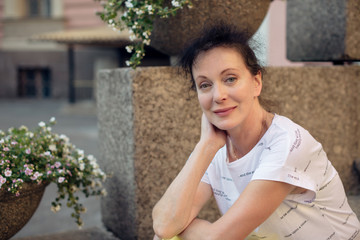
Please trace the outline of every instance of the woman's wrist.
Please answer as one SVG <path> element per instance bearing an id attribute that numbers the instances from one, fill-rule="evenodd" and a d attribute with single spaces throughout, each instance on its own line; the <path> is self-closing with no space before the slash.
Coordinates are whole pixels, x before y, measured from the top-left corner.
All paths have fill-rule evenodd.
<path id="1" fill-rule="evenodd" d="M 222 146 L 219 146 L 219 144 L 215 144 L 214 142 L 208 141 L 202 141 L 200 140 L 195 147 L 194 151 L 198 151 L 202 153 L 202 156 L 211 158 L 211 161 L 217 152 Z"/>

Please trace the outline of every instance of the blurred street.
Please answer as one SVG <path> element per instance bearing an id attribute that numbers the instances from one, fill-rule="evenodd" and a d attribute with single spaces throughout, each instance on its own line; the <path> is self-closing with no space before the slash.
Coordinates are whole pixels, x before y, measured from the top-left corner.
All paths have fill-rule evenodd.
<path id="1" fill-rule="evenodd" d="M 73 105 L 69 104 L 66 100 L 38 100 L 0 99 L 0 129 L 4 131 L 11 127 L 27 126 L 30 130 L 35 129 L 40 121 L 48 122 L 51 117 L 55 117 L 57 122 L 53 128 L 53 132 L 67 135 L 72 143 L 79 148 L 84 150 L 85 154 L 91 154 L 98 158 L 99 156 L 98 150 L 96 106 L 95 101 L 90 101 L 80 102 Z M 64 203 L 60 212 L 54 213 L 50 210 L 51 202 L 56 198 L 56 185 L 51 184 L 47 188 L 40 204 L 37 210 L 31 219 L 24 228 L 11 239 L 55 233 L 78 229 L 76 224 L 71 216 L 71 211 Z M 86 198 L 82 197 L 84 205 L 87 209 L 87 213 L 83 214 L 84 229 L 94 227 L 102 227 L 100 208 L 100 201 L 95 197 Z"/>

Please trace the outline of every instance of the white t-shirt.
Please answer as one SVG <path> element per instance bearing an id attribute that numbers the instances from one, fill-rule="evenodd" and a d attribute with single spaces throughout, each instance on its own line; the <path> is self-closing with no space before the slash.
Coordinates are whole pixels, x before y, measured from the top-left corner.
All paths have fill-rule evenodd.
<path id="1" fill-rule="evenodd" d="M 360 222 L 348 204 L 343 186 L 337 172 L 328 159 L 322 147 L 305 129 L 283 116 L 275 115 L 272 123 L 265 134 L 251 151 L 243 157 L 233 162 L 228 163 L 226 145 L 218 151 L 203 177 L 202 181 L 210 185 L 220 210 L 223 215 L 233 204 L 251 180 L 268 180 L 285 182 L 307 190 L 304 194 L 289 194 L 282 203 L 270 217 L 253 232 L 249 235 L 247 239 L 324 240 L 360 240 Z"/>

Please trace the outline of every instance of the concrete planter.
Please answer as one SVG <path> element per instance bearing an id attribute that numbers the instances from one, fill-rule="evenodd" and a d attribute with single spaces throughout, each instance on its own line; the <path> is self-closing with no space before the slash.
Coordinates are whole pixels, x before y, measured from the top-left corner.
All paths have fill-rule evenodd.
<path id="1" fill-rule="evenodd" d="M 4 189 L 0 189 L 0 227 L 0 239 L 9 239 L 24 227 L 24 226 L 30 219 L 36 210 L 41 200 L 47 184 L 24 183 L 19 196 L 15 196 L 14 194 L 8 192 Z"/>
<path id="2" fill-rule="evenodd" d="M 267 12 L 271 0 L 256 0 L 252 1 L 244 0 L 193 0 L 193 8 L 191 9 L 185 8 L 177 13 L 175 16 L 165 19 L 157 19 L 154 24 L 154 29 L 151 38 L 151 46 L 162 52 L 171 56 L 177 56 L 184 47 L 186 43 L 196 35 L 206 22 L 218 22 L 220 19 L 226 22 L 234 24 L 246 29 L 252 34 L 256 32 L 263 20 Z"/>

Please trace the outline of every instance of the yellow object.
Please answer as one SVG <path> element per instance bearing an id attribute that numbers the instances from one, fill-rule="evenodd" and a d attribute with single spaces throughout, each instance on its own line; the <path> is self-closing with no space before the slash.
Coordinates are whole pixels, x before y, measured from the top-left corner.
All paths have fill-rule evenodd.
<path id="1" fill-rule="evenodd" d="M 170 239 L 162 239 L 165 240 L 182 240 L 177 236 L 174 237 Z"/>

